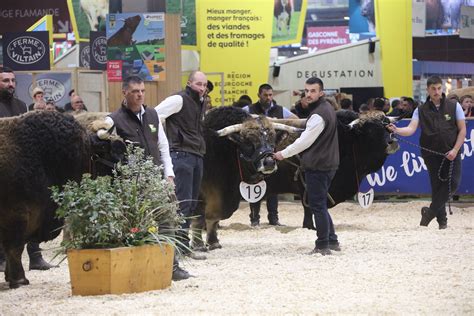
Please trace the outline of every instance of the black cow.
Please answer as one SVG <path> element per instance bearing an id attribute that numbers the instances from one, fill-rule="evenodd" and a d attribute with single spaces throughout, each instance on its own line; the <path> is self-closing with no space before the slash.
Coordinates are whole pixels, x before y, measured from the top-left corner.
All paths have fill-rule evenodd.
<path id="1" fill-rule="evenodd" d="M 342 202 L 352 198 L 357 192 L 362 181 L 369 173 L 375 172 L 382 167 L 388 155 L 395 152 L 399 149 L 398 142 L 390 137 L 389 133 L 385 127 L 390 121 L 381 111 L 372 111 L 359 115 L 349 110 L 341 110 L 337 112 L 338 126 L 338 135 L 340 159 L 340 164 L 329 189 L 328 206 L 331 208 Z M 267 179 L 267 193 L 293 193 L 304 197 L 304 186 L 302 182 L 303 176 L 295 165 L 299 165 L 298 157 L 291 157 L 288 162 L 284 160 L 278 163 L 278 171 Z M 305 213 L 303 227 L 315 230 L 312 214 L 308 207 L 304 207 Z M 281 144 L 282 150 L 287 144 Z M 289 144 L 295 139 L 288 139 Z"/>
<path id="2" fill-rule="evenodd" d="M 29 241 L 41 242 L 51 240 L 58 236 L 63 223 L 55 217 L 57 205 L 50 198 L 50 186 L 63 186 L 69 180 L 79 181 L 83 173 L 94 171 L 98 173 L 111 173 L 111 168 L 102 162 L 114 163 L 122 160 L 126 149 L 122 140 L 102 140 L 97 135 L 87 132 L 72 116 L 48 111 L 38 112 L 34 111 L 17 117 L 0 119 L 0 242 L 6 254 L 6 263 L 5 278 L 11 288 L 29 284 L 23 269 L 21 258 L 25 243 Z M 100 158 L 102 163 L 95 162 Z"/>
<path id="3" fill-rule="evenodd" d="M 210 249 L 221 248 L 217 236 L 217 225 L 220 220 L 228 218 L 238 209 L 241 198 L 239 188 L 240 181 L 252 184 L 259 182 L 265 177 L 276 171 L 276 164 L 272 157 L 276 143 L 291 133 L 297 133 L 299 129 L 280 124 L 272 123 L 265 117 L 252 118 L 251 115 L 239 108 L 233 107 L 218 107 L 207 112 L 204 122 L 204 134 L 207 151 L 204 157 L 204 171 L 197 213 L 199 217 L 194 219 L 191 225 L 193 232 L 193 248 L 198 249 L 204 246 L 201 235 L 203 227 L 207 228 L 207 243 Z"/>

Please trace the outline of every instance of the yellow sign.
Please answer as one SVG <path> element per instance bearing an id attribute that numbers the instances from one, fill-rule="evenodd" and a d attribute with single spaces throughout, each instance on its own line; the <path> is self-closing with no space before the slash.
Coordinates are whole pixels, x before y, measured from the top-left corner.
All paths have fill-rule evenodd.
<path id="1" fill-rule="evenodd" d="M 273 2 L 266 0 L 247 0 L 233 1 L 211 0 L 202 0 L 197 3 L 199 37 L 199 46 L 201 50 L 201 70 L 205 72 L 224 73 L 224 85 L 225 105 L 230 105 L 241 96 L 245 94 L 255 98 L 260 84 L 267 83 L 272 31 L 272 16 Z M 220 87 L 220 78 L 215 75 L 216 81 L 212 81 L 215 87 L 211 95 L 213 105 L 221 104 Z"/>
<path id="2" fill-rule="evenodd" d="M 412 60 L 413 53 L 412 44 L 412 0 L 380 0 L 375 2 L 376 6 L 376 30 L 377 34 L 380 39 L 381 47 L 382 73 L 384 89 L 384 94 L 387 98 L 403 96 L 413 96 L 412 76 L 413 78 Z"/>

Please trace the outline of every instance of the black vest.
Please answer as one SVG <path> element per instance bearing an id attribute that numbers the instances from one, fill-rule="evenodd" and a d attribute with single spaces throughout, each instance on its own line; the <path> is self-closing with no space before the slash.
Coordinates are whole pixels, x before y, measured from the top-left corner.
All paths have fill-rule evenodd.
<path id="1" fill-rule="evenodd" d="M 207 152 L 202 130 L 202 122 L 206 108 L 199 98 L 199 94 L 187 86 L 186 89 L 178 93 L 183 99 L 183 105 L 180 111 L 170 116 L 166 120 L 166 132 L 170 147 L 170 151 L 181 151 L 193 153 L 202 157 Z"/>
<path id="2" fill-rule="evenodd" d="M 311 112 L 309 116 L 310 117 L 314 114 L 319 115 L 324 120 L 325 126 L 322 132 L 311 146 L 300 154 L 301 158 L 301 165 L 304 170 L 314 170 L 325 171 L 336 170 L 339 165 L 339 150 L 337 130 L 337 119 L 335 111 L 331 104 L 321 97 L 319 100 L 309 105 Z"/>
<path id="3" fill-rule="evenodd" d="M 456 107 L 457 101 L 446 99 L 444 93 L 438 110 L 428 96 L 428 98 L 425 103 L 419 106 L 419 120 L 421 129 L 420 144 L 421 146 L 440 153 L 445 153 L 451 150 L 455 145 L 458 133 L 458 129 L 456 121 Z M 430 153 L 425 150 L 421 150 L 422 157 L 430 156 L 435 154 Z"/>
<path id="4" fill-rule="evenodd" d="M 10 117 L 19 115 L 25 113 L 27 110 L 26 104 L 20 100 L 16 98 L 12 98 L 11 100 L 1 99 L 0 100 L 0 117 Z"/>
<path id="5" fill-rule="evenodd" d="M 141 123 L 138 118 L 135 113 L 134 113 L 123 105 L 122 104 L 121 108 L 110 114 L 110 116 L 114 121 L 117 132 L 117 134 L 125 140 L 137 143 L 137 145 L 145 150 L 145 154 L 153 157 L 153 160 L 156 165 L 162 165 L 158 143 L 159 119 L 155 110 L 144 105 L 145 112 L 143 113 Z"/>
<path id="6" fill-rule="evenodd" d="M 269 110 L 267 115 L 265 113 L 265 111 L 259 102 L 249 105 L 249 113 L 251 114 L 264 115 L 268 117 L 282 119 L 283 117 L 283 107 L 279 105 L 277 105 L 275 101 L 273 101 L 273 105 Z"/>

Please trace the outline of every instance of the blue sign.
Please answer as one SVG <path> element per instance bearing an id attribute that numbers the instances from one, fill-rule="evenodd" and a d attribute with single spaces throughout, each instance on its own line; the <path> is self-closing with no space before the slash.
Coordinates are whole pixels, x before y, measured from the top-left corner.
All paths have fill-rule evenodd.
<path id="1" fill-rule="evenodd" d="M 403 141 L 404 139 L 419 146 L 420 129 L 418 128 L 417 132 L 413 135 L 409 137 L 398 136 L 403 140 L 399 140 L 400 150 L 388 157 L 383 167 L 376 173 L 369 174 L 362 183 L 361 187 L 361 191 L 365 192 L 373 186 L 375 193 L 392 193 L 415 194 L 431 194 L 431 190 L 428 173 L 422 157 L 419 148 Z M 465 142 L 461 151 L 462 165 L 462 177 L 460 186 L 456 192 L 457 195 L 468 194 L 474 194 L 474 119 L 466 119 L 467 130 Z M 403 120 L 396 124 L 400 127 L 404 127 L 408 125 L 411 120 Z"/>

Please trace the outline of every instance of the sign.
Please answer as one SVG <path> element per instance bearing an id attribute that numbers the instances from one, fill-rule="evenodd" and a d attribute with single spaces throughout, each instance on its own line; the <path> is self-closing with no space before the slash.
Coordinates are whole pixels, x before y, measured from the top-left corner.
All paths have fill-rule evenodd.
<path id="1" fill-rule="evenodd" d="M 425 35 L 426 13 L 426 5 L 425 0 L 412 0 L 412 36 L 415 37 L 424 37 Z"/>
<path id="2" fill-rule="evenodd" d="M 141 77 L 144 81 L 166 81 L 165 52 L 164 44 L 165 38 L 165 32 L 164 13 L 123 13 L 119 14 L 111 14 L 107 16 L 106 32 L 107 44 L 107 61 L 115 61 L 114 68 L 117 64 L 117 60 L 121 62 L 122 76 L 124 78 L 134 75 Z M 93 48 L 91 45 L 91 51 L 93 54 Z"/>
<path id="3" fill-rule="evenodd" d="M 460 34 L 460 38 L 463 38 L 474 39 L 474 7 L 472 6 L 462 6 L 461 9 L 461 13 Z"/>
<path id="4" fill-rule="evenodd" d="M 349 30 L 351 34 L 353 34 L 352 38 L 356 41 L 374 37 L 376 36 L 376 32 L 375 7 L 375 0 L 349 0 Z"/>
<path id="5" fill-rule="evenodd" d="M 90 64 L 91 56 L 89 42 L 80 42 L 79 45 L 79 67 L 88 68 L 90 68 Z"/>
<path id="6" fill-rule="evenodd" d="M 107 75 L 108 81 L 113 82 L 121 82 L 122 80 L 122 62 L 121 60 L 118 60 L 114 61 L 108 61 L 107 64 Z"/>
<path id="7" fill-rule="evenodd" d="M 307 0 L 274 0 L 273 17 L 272 46 L 278 46 L 301 43 L 307 8 Z"/>
<path id="8" fill-rule="evenodd" d="M 253 96 L 257 95 L 259 85 L 268 81 L 268 67 L 271 43 L 272 17 L 271 13 L 273 6 L 273 2 L 262 0 L 223 1 L 217 0 L 200 0 L 198 4 L 198 11 L 199 44 L 201 51 L 201 70 L 205 72 L 224 73 L 224 86 L 225 104 L 230 105 L 242 95 L 245 94 Z M 216 88 L 210 93 L 212 100 L 220 98 L 221 89 Z M 219 87 L 221 82 L 214 82 L 214 87 Z"/>
<path id="9" fill-rule="evenodd" d="M 241 195 L 244 199 L 250 203 L 254 203 L 260 201 L 264 196 L 267 188 L 266 184 L 267 183 L 263 180 L 256 184 L 249 184 L 242 181 L 239 186 Z"/>
<path id="10" fill-rule="evenodd" d="M 307 45 L 310 49 L 310 52 L 318 50 L 325 49 L 333 47 L 350 43 L 348 28 L 344 26 L 336 26 L 334 27 L 307 27 Z"/>
<path id="11" fill-rule="evenodd" d="M 9 67 L 14 70 L 50 70 L 49 33 L 46 31 L 39 31 L 37 32 L 5 33 L 3 37 L 4 66 Z"/>
<path id="12" fill-rule="evenodd" d="M 181 30 L 181 44 L 183 49 L 196 50 L 197 48 L 197 41 L 196 18 L 196 0 L 182 0 L 182 12 L 180 24 Z"/>
<path id="13" fill-rule="evenodd" d="M 419 148 L 399 140 L 400 148 L 395 154 L 389 155 L 383 167 L 378 172 L 367 175 L 361 186 L 361 190 L 366 191 L 372 187 L 376 193 L 421 194 L 430 194 L 429 176 L 423 159 L 420 152 Z M 466 119 L 467 131 L 466 138 L 461 152 L 462 164 L 462 173 L 461 182 L 456 194 L 474 194 L 474 187 L 473 183 L 474 175 L 474 120 L 470 119 Z M 399 137 L 416 144 L 419 144 L 420 130 L 419 128 L 415 134 L 409 137 Z M 396 126 L 403 127 L 408 125 L 411 120 L 401 120 Z"/>
<path id="14" fill-rule="evenodd" d="M 36 81 L 36 85 L 44 90 L 44 99 L 54 101 L 57 106 L 64 107 L 65 104 L 69 102 L 68 92 L 72 89 L 71 80 L 71 73 L 50 73 L 44 73 L 35 75 Z M 19 99 L 23 101 L 28 105 L 32 99 L 32 92 L 34 88 L 31 75 L 24 73 L 17 73 L 16 76 L 17 84 L 16 93 Z"/>
<path id="15" fill-rule="evenodd" d="M 90 70 L 106 70 L 107 58 L 107 41 L 105 32 L 98 32 L 90 31 Z"/>
<path id="16" fill-rule="evenodd" d="M 53 25 L 54 33 L 65 33 L 72 32 L 72 28 L 70 22 L 70 17 L 66 0 L 43 0 L 39 1 L 23 0 L 1 0 L 0 19 L 0 34 L 3 35 L 6 31 L 11 32 L 23 32 L 40 19 L 47 15 L 52 15 L 53 19 Z"/>
<path id="17" fill-rule="evenodd" d="M 67 4 L 71 15 L 71 19 L 76 40 L 79 41 L 89 41 L 90 31 L 105 31 L 105 26 L 106 16 L 109 12 L 109 0 L 86 1 L 76 0 L 67 0 Z"/>
<path id="18" fill-rule="evenodd" d="M 370 188 L 366 193 L 360 192 L 358 192 L 358 201 L 361 207 L 365 209 L 368 209 L 372 205 L 374 197 L 374 192 L 373 188 Z"/>

